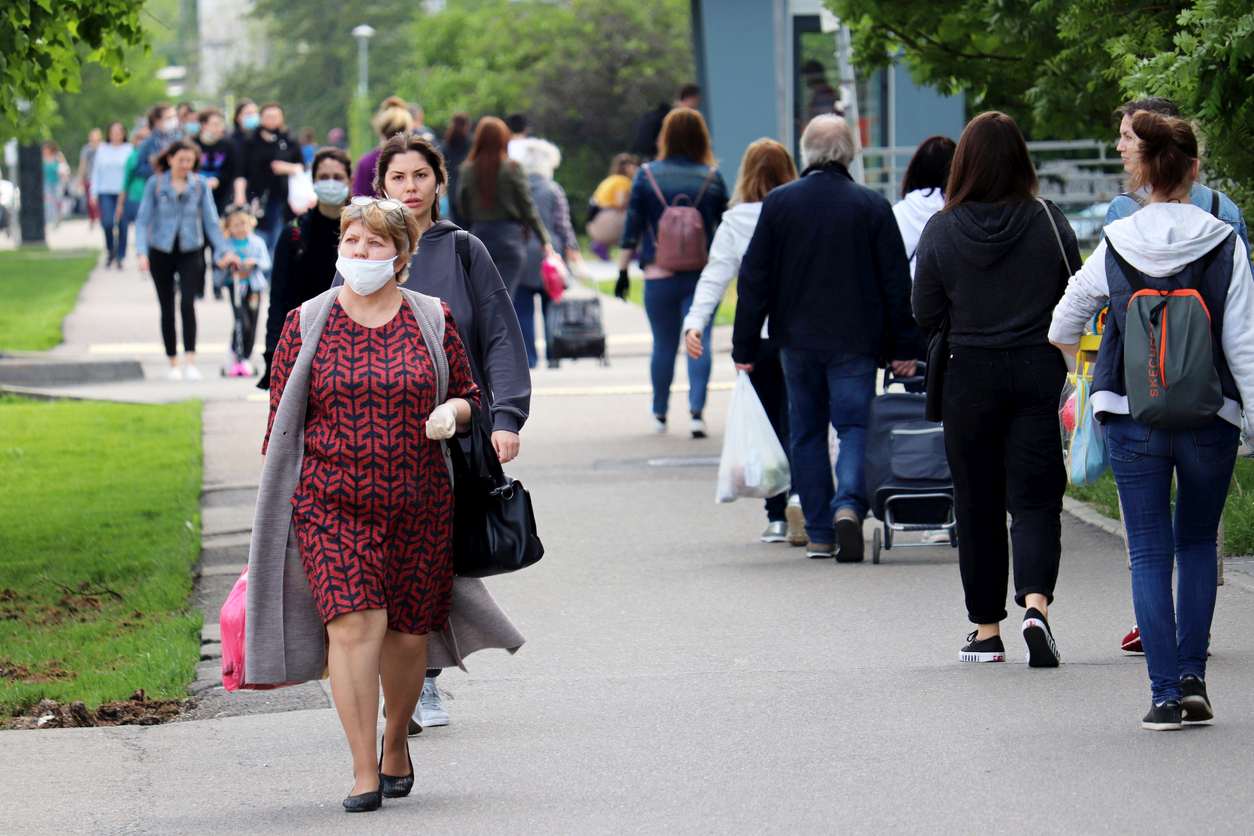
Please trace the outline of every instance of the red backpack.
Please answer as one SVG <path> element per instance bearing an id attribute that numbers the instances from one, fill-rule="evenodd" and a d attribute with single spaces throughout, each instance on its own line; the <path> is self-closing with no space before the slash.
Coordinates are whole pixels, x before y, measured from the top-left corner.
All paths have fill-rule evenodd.
<path id="1" fill-rule="evenodd" d="M 658 267 L 674 272 L 684 272 L 702 270 L 708 259 L 707 239 L 703 218 L 698 207 L 717 169 L 711 168 L 694 200 L 685 194 L 679 194 L 669 204 L 651 172 L 650 166 L 644 165 L 643 170 L 664 208 L 656 229 L 656 250 L 654 262 Z"/>

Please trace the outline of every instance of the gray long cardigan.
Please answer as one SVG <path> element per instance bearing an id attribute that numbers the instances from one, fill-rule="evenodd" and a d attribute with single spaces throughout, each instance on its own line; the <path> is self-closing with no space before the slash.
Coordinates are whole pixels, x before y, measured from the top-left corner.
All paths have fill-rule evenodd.
<path id="1" fill-rule="evenodd" d="M 304 572 L 292 524 L 292 500 L 300 475 L 304 449 L 304 429 L 312 364 L 323 329 L 340 291 L 336 286 L 303 304 L 300 316 L 302 345 L 287 381 L 275 415 L 260 483 L 249 554 L 249 578 L 246 602 L 245 671 L 247 684 L 290 684 L 322 678 L 326 667 L 326 635 Z M 450 617 L 447 626 L 429 642 L 428 667 L 463 667 L 463 657 L 483 648 L 502 648 L 515 653 L 525 640 L 490 596 L 481 580 L 458 577 L 454 579 Z M 443 401 L 447 391 L 448 368 L 443 349 L 444 316 L 439 299 L 401 289 L 419 324 L 429 352 L 436 364 L 439 401 Z"/>

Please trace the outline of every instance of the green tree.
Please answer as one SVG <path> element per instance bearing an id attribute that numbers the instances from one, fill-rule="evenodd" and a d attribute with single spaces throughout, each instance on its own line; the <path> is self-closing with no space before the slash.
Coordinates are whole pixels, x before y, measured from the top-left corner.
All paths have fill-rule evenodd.
<path id="1" fill-rule="evenodd" d="M 434 124 L 444 124 L 454 112 L 502 116 L 518 111 L 528 113 L 533 133 L 551 140 L 563 150 L 564 161 L 557 174 L 577 211 L 605 172 L 611 155 L 626 149 L 633 137 L 635 123 L 647 108 L 671 99 L 678 85 L 694 76 L 687 0 L 657 0 L 646 5 L 626 0 L 575 0 L 560 4 L 538 0 L 453 0 L 444 12 L 417 21 L 413 27 L 415 68 L 403 78 L 407 89 L 414 90 Z"/>
<path id="2" fill-rule="evenodd" d="M 257 0 L 252 14 L 264 20 L 268 30 L 270 50 L 263 65 L 242 67 L 230 74 L 222 92 L 259 101 L 272 100 L 282 102 L 291 128 L 310 126 L 323 135 L 332 127 L 345 127 L 357 82 L 357 43 L 350 33 L 358 24 L 368 24 L 377 31 L 369 46 L 369 99 L 375 103 L 391 93 L 407 94 L 398 84 L 403 68 L 412 65 L 414 46 L 409 37 L 409 23 L 421 14 L 413 0 L 284 0 Z"/>
<path id="3" fill-rule="evenodd" d="M 145 36 L 139 19 L 144 0 L 8 0 L 0 8 L 0 133 L 18 135 L 24 138 L 36 137 L 47 125 L 54 111 L 54 97 L 60 92 L 76 93 L 80 88 L 82 68 L 87 63 L 98 63 L 111 74 L 114 81 L 121 83 L 128 77 L 127 48 L 145 45 Z"/>
<path id="4" fill-rule="evenodd" d="M 881 66 L 900 53 L 915 79 L 951 93 L 965 90 L 975 109 L 997 108 L 1013 114 L 1035 138 L 1063 138 L 1112 135 L 1111 113 L 1121 100 L 1152 94 L 1170 97 L 1199 125 L 1207 142 L 1207 174 L 1223 178 L 1223 184 L 1249 212 L 1254 209 L 1254 104 L 1248 95 L 1254 72 L 1254 8 L 1245 0 L 931 0 L 825 0 L 848 24 L 854 37 L 855 61 L 862 67 Z"/>
<path id="5" fill-rule="evenodd" d="M 108 70 L 96 64 L 86 64 L 82 70 L 80 90 L 76 93 L 59 93 L 55 98 L 55 115 L 52 120 L 51 138 L 60 145 L 72 166 L 77 166 L 77 155 L 91 128 L 106 129 L 109 123 L 119 120 L 126 125 L 128 132 L 153 104 L 165 98 L 165 84 L 155 76 L 162 62 L 155 54 L 136 48 L 127 51 L 126 62 L 130 76 L 119 85 Z"/>

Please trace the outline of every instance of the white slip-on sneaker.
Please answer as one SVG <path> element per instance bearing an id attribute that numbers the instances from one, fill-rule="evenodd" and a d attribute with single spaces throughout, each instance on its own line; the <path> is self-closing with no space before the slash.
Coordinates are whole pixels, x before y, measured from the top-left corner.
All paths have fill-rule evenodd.
<path id="1" fill-rule="evenodd" d="M 808 540 L 805 530 L 805 519 L 799 495 L 791 494 L 786 507 L 787 529 L 787 541 L 791 546 L 800 547 L 807 546 Z"/>
<path id="2" fill-rule="evenodd" d="M 652 426 L 654 434 L 665 434 L 667 431 L 667 423 L 665 417 L 656 416 L 652 416 Z"/>
<path id="3" fill-rule="evenodd" d="M 703 439 L 707 437 L 707 428 L 706 424 L 701 416 L 693 415 L 690 420 L 690 430 L 692 439 Z"/>
<path id="4" fill-rule="evenodd" d="M 186 381 L 193 382 L 199 381 L 203 379 L 203 375 L 196 366 L 188 364 L 184 368 L 184 378 Z"/>
<path id="5" fill-rule="evenodd" d="M 445 726 L 449 725 L 449 715 L 443 704 L 436 679 L 432 678 L 425 678 L 419 702 L 415 712 L 415 718 L 423 728 Z"/>
<path id="6" fill-rule="evenodd" d="M 170 381 L 182 381 L 184 377 L 182 368 L 178 366 L 171 366 L 166 373 L 165 378 Z"/>

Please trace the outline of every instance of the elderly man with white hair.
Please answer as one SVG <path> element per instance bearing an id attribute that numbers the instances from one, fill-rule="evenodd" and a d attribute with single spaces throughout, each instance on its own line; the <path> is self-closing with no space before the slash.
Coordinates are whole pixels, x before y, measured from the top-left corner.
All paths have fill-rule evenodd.
<path id="1" fill-rule="evenodd" d="M 763 323 L 769 317 L 771 337 L 780 347 L 789 400 L 794 489 L 799 493 L 805 517 L 809 557 L 857 563 L 863 559 L 862 521 L 869 509 L 864 484 L 866 427 L 878 368 L 890 362 L 896 374 L 913 375 L 920 342 L 910 309 L 911 280 L 904 246 L 888 200 L 853 181 L 847 169 L 859 149 L 845 119 L 827 113 L 811 120 L 801 139 L 802 178 L 772 191 L 764 201 L 757 227 L 741 265 L 732 355 L 738 369 L 751 370 L 758 351 Z M 841 440 L 834 474 L 829 462 L 827 440 L 829 421 Z"/>
<path id="2" fill-rule="evenodd" d="M 568 263 L 580 259 L 579 244 L 572 226 L 568 199 L 562 187 L 554 179 L 554 172 L 561 162 L 561 151 L 552 143 L 539 138 L 524 137 L 511 140 L 509 153 L 522 167 L 527 176 L 533 202 L 550 238 L 555 251 L 564 255 Z M 534 369 L 538 363 L 538 353 L 536 345 L 535 300 L 539 295 L 547 343 L 548 328 L 547 313 L 551 301 L 545 292 L 541 269 L 544 253 L 542 242 L 533 236 L 527 240 L 525 261 L 520 283 L 514 294 L 514 304 L 526 346 L 529 367 Z M 557 368 L 559 360 L 548 358 L 549 368 Z"/>

